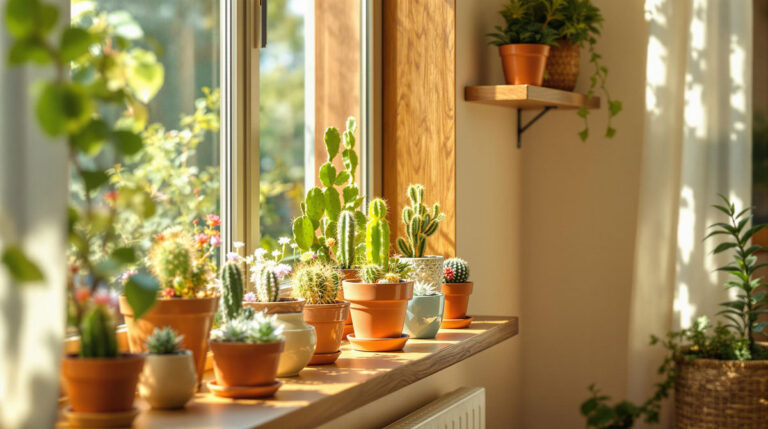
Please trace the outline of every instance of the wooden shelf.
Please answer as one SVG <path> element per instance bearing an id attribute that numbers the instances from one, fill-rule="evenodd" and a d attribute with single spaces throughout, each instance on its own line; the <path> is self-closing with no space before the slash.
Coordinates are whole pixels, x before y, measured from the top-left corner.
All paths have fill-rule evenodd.
<path id="1" fill-rule="evenodd" d="M 342 354 L 334 365 L 306 367 L 298 377 L 282 378 L 283 385 L 274 398 L 266 400 L 232 400 L 215 397 L 204 389 L 183 410 L 175 411 L 150 410 L 144 401 L 137 399 L 136 404 L 141 411 L 134 424 L 134 428 L 167 428 L 171 427 L 226 428 L 258 427 L 265 428 L 314 427 L 340 416 L 446 368 L 518 334 L 518 317 L 477 316 L 468 329 L 452 330 L 441 330 L 435 340 L 409 340 L 403 352 L 375 353 L 353 351 L 346 342 L 342 346 Z M 206 381 L 214 377 L 210 371 L 205 374 Z"/>
<path id="2" fill-rule="evenodd" d="M 576 109 L 586 105 L 591 109 L 600 108 L 600 97 L 592 97 L 587 105 L 587 98 L 584 94 L 528 85 L 486 85 L 482 86 L 465 86 L 465 101 L 497 105 L 526 110 L 531 109 L 540 109 L 548 107 L 555 107 L 559 109 Z"/>

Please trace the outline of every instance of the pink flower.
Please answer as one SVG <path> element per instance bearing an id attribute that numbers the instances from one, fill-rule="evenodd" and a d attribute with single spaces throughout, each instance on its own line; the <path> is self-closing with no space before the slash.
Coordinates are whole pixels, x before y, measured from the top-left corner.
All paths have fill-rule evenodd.
<path id="1" fill-rule="evenodd" d="M 110 306 L 111 302 L 111 297 L 108 291 L 100 289 L 94 293 L 93 298 L 93 302 L 98 305 Z"/>
<path id="2" fill-rule="evenodd" d="M 172 288 L 165 288 L 161 293 L 164 298 L 171 298 L 175 296 L 175 290 Z"/>
<path id="3" fill-rule="evenodd" d="M 244 300 L 247 302 L 257 302 L 258 300 L 256 294 L 252 292 L 249 292 L 244 295 Z"/>
<path id="4" fill-rule="evenodd" d="M 89 288 L 84 286 L 80 286 L 75 289 L 74 293 L 74 297 L 75 301 L 81 304 L 85 303 L 90 297 L 91 293 Z"/>
<path id="5" fill-rule="evenodd" d="M 455 271 L 453 268 L 449 267 L 445 267 L 444 270 L 444 278 L 447 282 L 448 281 L 452 280 L 455 276 Z"/>
<path id="6" fill-rule="evenodd" d="M 240 258 L 240 256 L 238 253 L 234 252 L 228 252 L 227 255 L 227 260 L 233 262 L 238 262 Z"/>
<path id="7" fill-rule="evenodd" d="M 210 237 L 210 244 L 213 246 L 218 246 L 221 244 L 221 240 L 219 236 L 215 235 Z"/>
<path id="8" fill-rule="evenodd" d="M 114 203 L 117 199 L 119 195 L 118 191 L 112 190 L 107 192 L 106 192 L 103 197 L 105 201 L 109 202 L 110 203 Z"/>
<path id="9" fill-rule="evenodd" d="M 211 226 L 217 226 L 221 224 L 221 221 L 219 216 L 214 214 L 208 214 L 206 217 L 206 222 Z"/>
<path id="10" fill-rule="evenodd" d="M 195 239 L 198 244 L 198 245 L 202 245 L 206 244 L 209 240 L 209 236 L 203 233 L 198 233 L 195 237 Z"/>

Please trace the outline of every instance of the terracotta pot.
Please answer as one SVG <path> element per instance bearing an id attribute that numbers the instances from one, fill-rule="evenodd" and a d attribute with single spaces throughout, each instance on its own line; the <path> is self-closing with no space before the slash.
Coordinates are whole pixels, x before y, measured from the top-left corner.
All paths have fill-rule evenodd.
<path id="1" fill-rule="evenodd" d="M 137 383 L 144 364 L 144 356 L 127 354 L 117 358 L 80 358 L 75 355 L 69 355 L 62 359 L 61 371 L 72 410 L 78 413 L 98 413 L 125 412 L 133 409 Z"/>
<path id="2" fill-rule="evenodd" d="M 355 269 L 341 269 L 342 281 L 346 280 L 347 281 L 356 282 L 360 281 L 359 274 L 359 270 Z M 340 287 L 338 291 L 337 298 L 339 300 L 344 300 L 343 288 Z M 348 312 L 348 315 L 344 325 L 352 326 L 351 312 Z M 345 335 L 354 332 L 354 330 L 346 327 L 345 331 Z"/>
<path id="3" fill-rule="evenodd" d="M 579 73 L 580 53 L 580 49 L 578 45 L 573 44 L 567 40 L 558 40 L 556 46 L 552 47 L 547 60 L 545 77 L 543 82 L 543 86 L 567 91 L 573 91 L 576 85 Z"/>
<path id="4" fill-rule="evenodd" d="M 168 326 L 175 330 L 179 335 L 183 335 L 182 348 L 191 351 L 194 356 L 198 385 L 201 381 L 204 370 L 209 336 L 213 317 L 218 305 L 219 297 L 184 299 L 180 298 L 158 299 L 151 309 L 136 322 L 133 317 L 133 311 L 124 296 L 121 294 L 119 303 L 120 311 L 125 318 L 125 322 L 128 330 L 129 348 L 132 353 L 146 352 L 146 338 L 157 328 L 162 328 Z"/>
<path id="5" fill-rule="evenodd" d="M 317 340 L 315 354 L 325 354 L 334 353 L 338 351 L 343 338 L 344 324 L 349 315 L 350 302 L 337 300 L 334 304 L 306 304 L 304 310 L 304 321 L 315 328 Z"/>
<path id="6" fill-rule="evenodd" d="M 276 314 L 277 322 L 283 325 L 283 335 L 285 339 L 284 351 L 281 355 L 277 373 L 278 377 L 289 377 L 298 375 L 301 370 L 307 366 L 315 352 L 316 340 L 315 329 L 304 321 L 303 312 L 306 301 L 301 298 L 282 298 L 277 302 L 244 302 L 242 305 L 253 308 L 256 312 L 266 310 L 267 314 Z"/>
<path id="7" fill-rule="evenodd" d="M 234 343 L 211 341 L 210 345 L 213 355 L 215 377 L 218 385 L 225 387 L 236 387 L 265 385 L 274 383 L 276 379 L 279 359 L 285 345 L 285 340 L 277 342 L 256 344 L 242 343 Z"/>
<path id="8" fill-rule="evenodd" d="M 345 298 L 351 302 L 350 306 L 355 333 L 355 337 L 359 339 L 372 338 L 392 338 L 401 337 L 406 314 L 407 305 L 413 294 L 413 281 L 402 281 L 398 283 L 386 283 L 374 284 L 344 281 L 343 285 Z"/>
<path id="9" fill-rule="evenodd" d="M 445 300 L 444 319 L 460 319 L 465 318 L 469 299 L 473 289 L 473 282 L 467 282 L 463 283 L 446 283 L 442 285 L 442 293 L 445 294 Z"/>
<path id="10" fill-rule="evenodd" d="M 178 354 L 147 354 L 145 364 L 139 382 L 139 395 L 149 403 L 152 408 L 159 409 L 167 409 L 182 408 L 194 395 L 197 384 L 197 377 L 194 359 L 190 351 L 186 350 Z"/>
<path id="11" fill-rule="evenodd" d="M 532 85 L 541 86 L 543 82 L 547 59 L 550 49 L 549 45 L 535 44 L 508 44 L 499 46 L 506 83 L 510 85 Z"/>
<path id="12" fill-rule="evenodd" d="M 414 339 L 430 339 L 435 338 L 441 326 L 443 315 L 445 299 L 445 295 L 441 293 L 436 295 L 422 296 L 414 296 L 408 303 L 404 332 Z"/>

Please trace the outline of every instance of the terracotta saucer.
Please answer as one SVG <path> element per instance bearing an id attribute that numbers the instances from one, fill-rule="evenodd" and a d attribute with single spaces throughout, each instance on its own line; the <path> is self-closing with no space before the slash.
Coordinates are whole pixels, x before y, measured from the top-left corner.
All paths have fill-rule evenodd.
<path id="1" fill-rule="evenodd" d="M 337 360 L 341 353 L 341 350 L 333 353 L 315 353 L 312 357 L 308 365 L 319 365 L 332 364 Z"/>
<path id="2" fill-rule="evenodd" d="M 342 336 L 343 339 L 347 339 L 347 336 L 350 334 L 354 333 L 354 329 L 352 324 L 348 324 L 350 325 L 344 325 L 344 328 Z"/>
<path id="3" fill-rule="evenodd" d="M 223 387 L 218 385 L 215 379 L 207 383 L 208 388 L 214 395 L 222 397 L 235 399 L 258 398 L 272 397 L 282 385 L 283 383 L 278 380 L 271 384 L 255 386 L 245 386 Z"/>
<path id="4" fill-rule="evenodd" d="M 134 420 L 139 413 L 139 409 L 135 407 L 131 411 L 104 413 L 82 413 L 74 412 L 69 406 L 64 410 L 64 414 L 68 421 L 70 427 L 95 428 L 118 428 L 131 427 Z"/>
<path id="5" fill-rule="evenodd" d="M 465 316 L 464 318 L 458 319 L 443 319 L 441 325 L 441 329 L 460 329 L 468 327 L 471 323 L 473 319 L 472 316 Z"/>
<path id="6" fill-rule="evenodd" d="M 397 351 L 402 350 L 410 336 L 403 333 L 401 337 L 391 338 L 355 338 L 354 333 L 347 336 L 354 350 L 362 351 L 380 352 L 391 351 Z"/>

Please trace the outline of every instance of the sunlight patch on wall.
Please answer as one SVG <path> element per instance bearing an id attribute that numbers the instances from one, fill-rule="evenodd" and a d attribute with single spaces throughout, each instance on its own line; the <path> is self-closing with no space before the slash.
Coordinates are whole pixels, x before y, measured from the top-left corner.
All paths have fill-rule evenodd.
<path id="1" fill-rule="evenodd" d="M 679 320 L 679 328 L 683 329 L 687 329 L 691 327 L 695 317 L 697 305 L 691 303 L 688 284 L 680 283 L 677 288 L 673 306 L 674 311 L 678 314 Z"/>

